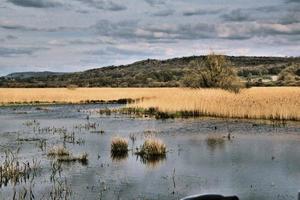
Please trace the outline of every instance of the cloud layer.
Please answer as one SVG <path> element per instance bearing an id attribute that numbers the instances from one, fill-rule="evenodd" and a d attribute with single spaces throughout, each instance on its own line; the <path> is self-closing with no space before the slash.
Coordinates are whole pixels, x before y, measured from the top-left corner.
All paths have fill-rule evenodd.
<path id="1" fill-rule="evenodd" d="M 263 2 L 256 0 L 246 2 L 242 0 L 231 0 L 224 2 L 213 0 L 209 1 L 201 0 L 127 0 L 121 1 L 109 0 L 6 0 L 0 3 L 0 40 L 1 44 L 0 53 L 0 76 L 15 71 L 45 70 L 65 71 L 83 70 L 87 68 L 130 63 L 141 59 L 152 58 L 163 59 L 172 57 L 205 54 L 212 50 L 230 55 L 299 56 L 300 48 L 300 0 L 267 0 Z"/>

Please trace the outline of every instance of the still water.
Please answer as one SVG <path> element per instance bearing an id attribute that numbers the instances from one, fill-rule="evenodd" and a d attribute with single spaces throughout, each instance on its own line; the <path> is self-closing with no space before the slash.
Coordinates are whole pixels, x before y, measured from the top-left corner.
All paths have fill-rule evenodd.
<path id="1" fill-rule="evenodd" d="M 119 105 L 57 105 L 48 107 L 30 106 L 6 107 L 0 108 L 0 160 L 3 164 L 5 157 L 5 150 L 9 149 L 13 152 L 20 149 L 16 156 L 20 162 L 36 160 L 39 164 L 39 168 L 35 174 L 26 181 L 20 180 L 15 183 L 10 182 L 0 187 L 0 199 L 12 199 L 15 191 L 18 195 L 23 188 L 29 188 L 35 199 L 49 199 L 54 186 L 51 177 L 53 170 L 51 166 L 56 159 L 47 156 L 48 151 L 52 146 L 63 145 L 75 155 L 88 152 L 88 163 L 83 164 L 78 162 L 62 163 L 60 174 L 55 174 L 56 178 L 67 185 L 70 191 L 69 199 L 179 199 L 187 195 L 212 193 L 226 195 L 236 195 L 242 200 L 296 200 L 300 189 L 300 122 L 289 122 L 283 126 L 267 121 L 233 120 L 210 118 L 160 120 L 141 118 L 119 114 L 103 115 L 98 114 L 99 109 L 115 107 Z M 162 139 L 167 146 L 168 152 L 166 158 L 149 162 L 144 161 L 132 153 L 148 137 L 154 137 Z M 111 158 L 110 145 L 113 136 L 120 136 L 128 138 L 129 146 L 132 150 L 125 156 L 121 158 Z M 66 139 L 58 132 L 53 129 L 61 129 L 75 136 L 72 141 Z M 135 141 L 130 140 L 130 135 L 136 137 Z M 42 146 L 40 141 L 45 141 Z"/>

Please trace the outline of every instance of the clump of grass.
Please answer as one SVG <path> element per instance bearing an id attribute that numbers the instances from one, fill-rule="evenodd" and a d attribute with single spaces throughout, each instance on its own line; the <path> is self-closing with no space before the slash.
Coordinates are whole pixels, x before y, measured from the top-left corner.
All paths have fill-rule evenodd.
<path id="1" fill-rule="evenodd" d="M 166 146 L 160 139 L 152 138 L 148 138 L 141 147 L 139 151 L 136 153 L 146 159 L 149 158 L 149 159 L 157 157 L 165 157 L 167 151 L 166 150 Z"/>
<path id="2" fill-rule="evenodd" d="M 48 156 L 56 156 L 60 157 L 65 156 L 69 156 L 70 154 L 70 153 L 65 147 L 61 146 L 55 146 L 51 148 L 48 152 Z"/>
<path id="3" fill-rule="evenodd" d="M 72 156 L 72 155 L 60 157 L 56 160 L 59 162 L 75 162 L 77 161 L 83 163 L 87 163 L 88 161 L 88 154 L 86 153 L 84 153 L 78 156 Z"/>
<path id="4" fill-rule="evenodd" d="M 57 161 L 60 162 L 75 162 L 77 161 L 83 163 L 87 163 L 88 159 L 88 154 L 86 153 L 82 153 L 81 155 L 77 156 L 73 156 L 72 153 L 68 152 L 70 151 L 68 150 L 62 146 L 56 146 L 49 150 L 48 155 L 48 156 L 57 157 Z"/>
<path id="5" fill-rule="evenodd" d="M 115 137 L 112 139 L 111 146 L 111 152 L 114 153 L 121 153 L 128 152 L 128 143 L 127 139 L 120 137 Z"/>

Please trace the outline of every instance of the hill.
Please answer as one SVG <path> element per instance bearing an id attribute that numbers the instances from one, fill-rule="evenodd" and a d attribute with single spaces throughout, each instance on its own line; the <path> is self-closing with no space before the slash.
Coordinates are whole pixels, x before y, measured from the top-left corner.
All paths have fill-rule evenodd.
<path id="1" fill-rule="evenodd" d="M 65 74 L 67 73 L 57 72 L 44 71 L 42 72 L 18 72 L 9 74 L 5 76 L 6 78 L 11 79 L 21 79 L 36 78 L 52 76 L 61 75 Z"/>
<path id="2" fill-rule="evenodd" d="M 184 76 L 192 72 L 196 62 L 202 62 L 207 56 L 192 56 L 190 57 L 175 58 L 166 60 L 156 60 L 150 59 L 137 62 L 127 65 L 103 67 L 84 71 L 64 74 L 65 73 L 48 72 L 36 73 L 30 72 L 30 74 L 24 73 L 21 77 L 19 74 L 5 76 L 0 78 L 0 87 L 67 87 L 71 85 L 81 87 L 177 87 L 181 85 Z M 237 70 L 239 75 L 244 81 L 248 81 L 251 85 L 262 86 L 285 85 L 298 85 L 300 82 L 298 75 L 291 75 L 297 77 L 288 82 L 283 80 L 277 80 L 281 72 L 289 67 L 296 65 L 296 66 L 300 66 L 300 57 L 250 57 L 242 56 L 238 57 L 230 56 L 225 56 Z"/>

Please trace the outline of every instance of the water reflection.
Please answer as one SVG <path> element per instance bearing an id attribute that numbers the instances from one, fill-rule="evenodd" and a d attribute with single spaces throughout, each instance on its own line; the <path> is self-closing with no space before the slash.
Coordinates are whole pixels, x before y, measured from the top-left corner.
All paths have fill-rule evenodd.
<path id="1" fill-rule="evenodd" d="M 221 119 L 157 120 L 132 119 L 125 116 L 101 116 L 89 111 L 99 110 L 100 105 L 69 106 L 51 106 L 52 112 L 46 112 L 28 107 L 17 108 L 18 111 L 27 111 L 26 115 L 17 115 L 8 108 L 0 108 L 0 145 L 4 145 L 14 149 L 19 145 L 23 148 L 20 154 L 20 161 L 31 160 L 33 156 L 41 160 L 42 171 L 33 180 L 35 195 L 35 199 L 42 199 L 55 183 L 49 180 L 49 176 L 59 178 L 61 169 L 61 182 L 66 176 L 68 183 L 75 195 L 68 199 L 98 199 L 101 192 L 101 199 L 158 199 L 162 200 L 177 199 L 193 194 L 199 193 L 203 194 L 216 193 L 228 195 L 235 194 L 243 200 L 264 199 L 264 200 L 283 199 L 295 200 L 299 189 L 300 179 L 300 126 L 299 122 L 274 129 L 272 124 L 265 124 L 253 125 L 253 122 L 243 121 L 225 121 Z M 46 156 L 48 147 L 60 144 L 73 136 L 72 143 L 65 142 L 66 147 L 74 153 L 87 152 L 89 156 L 89 166 L 86 167 L 77 162 L 63 162 L 53 167 L 50 162 L 55 161 Z M 139 156 L 135 157 L 134 150 L 146 136 L 155 135 L 165 141 L 171 151 L 166 157 L 155 157 L 147 158 Z M 111 135 L 116 133 L 131 140 L 132 147 L 129 153 L 113 154 L 109 151 L 110 147 Z M 0 199 L 12 199 L 13 195 L 11 191 L 13 185 L 7 182 L 8 186 L 0 188 Z M 16 186 L 20 188 L 29 184 L 32 178 L 24 180 L 22 178 Z M 27 141 L 35 138 L 46 139 L 47 143 Z M 23 126 L 24 122 L 35 124 L 39 121 L 39 125 Z M 176 175 L 172 176 L 170 170 L 176 167 Z M 4 162 L 5 157 L 0 157 L 0 161 Z M 231 132 L 236 138 L 226 134 Z M 176 189 L 174 185 L 172 180 L 176 180 Z M 89 112 L 89 121 L 85 118 Z M 75 142 L 81 139 L 85 143 Z M 102 129 L 107 134 L 100 134 Z M 121 162 L 112 164 L 108 161 Z M 56 186 L 64 183 L 56 182 Z M 21 138 L 22 142 L 15 141 Z M 65 192 L 67 187 L 62 187 Z M 0 155 L 4 156 L 4 151 Z"/>
<path id="2" fill-rule="evenodd" d="M 162 163 L 166 161 L 167 158 L 166 155 L 161 155 L 157 156 L 153 156 L 149 157 L 137 156 L 137 159 L 142 163 L 151 168 L 153 168 L 157 167 L 162 164 Z"/>
<path id="3" fill-rule="evenodd" d="M 225 144 L 225 140 L 223 136 L 217 135 L 211 135 L 206 138 L 206 143 L 208 147 L 211 151 L 213 151 L 218 148 L 220 149 L 224 149 Z"/>
<path id="4" fill-rule="evenodd" d="M 122 151 L 124 152 L 115 152 L 111 151 L 111 158 L 113 161 L 117 161 L 118 162 L 126 160 L 128 157 L 128 152 L 124 151 L 126 152 Z"/>

